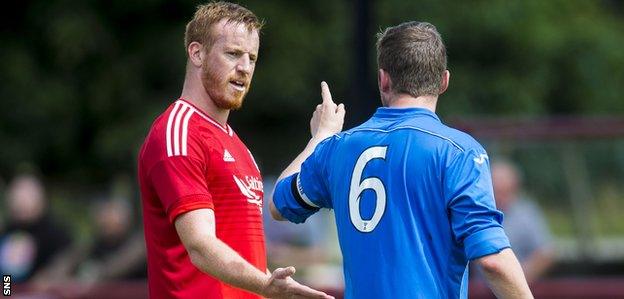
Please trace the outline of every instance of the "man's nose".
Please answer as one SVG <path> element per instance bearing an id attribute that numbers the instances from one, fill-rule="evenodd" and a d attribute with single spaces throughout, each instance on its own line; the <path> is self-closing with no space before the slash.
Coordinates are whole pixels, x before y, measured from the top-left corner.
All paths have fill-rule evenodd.
<path id="1" fill-rule="evenodd" d="M 237 66 L 237 70 L 241 72 L 248 73 L 250 72 L 251 68 L 251 63 L 250 59 L 248 55 L 243 55 L 239 61 Z"/>

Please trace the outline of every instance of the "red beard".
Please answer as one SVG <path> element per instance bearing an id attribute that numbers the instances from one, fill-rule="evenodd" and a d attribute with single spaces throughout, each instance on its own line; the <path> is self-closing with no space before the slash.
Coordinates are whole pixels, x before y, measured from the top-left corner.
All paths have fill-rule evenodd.
<path id="1" fill-rule="evenodd" d="M 237 78 L 224 78 L 216 74 L 212 73 L 208 67 L 205 64 L 202 68 L 202 83 L 205 90 L 216 106 L 221 109 L 232 110 L 237 110 L 242 106 L 243 100 L 248 91 L 248 86 L 242 91 L 235 90 L 231 85 L 230 81 Z M 248 80 L 243 80 L 244 82 L 248 82 Z"/>

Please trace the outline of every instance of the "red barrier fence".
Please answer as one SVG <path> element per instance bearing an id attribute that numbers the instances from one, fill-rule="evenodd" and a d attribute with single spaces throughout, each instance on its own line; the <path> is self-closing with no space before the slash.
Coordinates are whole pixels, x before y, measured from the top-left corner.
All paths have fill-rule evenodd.
<path id="1" fill-rule="evenodd" d="M 16 298 L 77 299 L 87 298 L 92 299 L 140 299 L 148 297 L 147 284 L 143 281 L 137 282 L 123 282 L 101 283 L 91 285 L 74 283 L 45 286 L 21 285 L 15 286 L 12 293 Z M 547 280 L 533 284 L 531 288 L 536 298 L 557 299 L 611 299 L 624 298 L 624 277 L 620 278 L 571 278 Z M 474 299 L 488 299 L 495 298 L 484 283 L 474 283 L 470 285 L 469 298 Z M 326 290 L 329 294 L 334 295 L 338 299 L 342 298 L 342 291 Z"/>
<path id="2" fill-rule="evenodd" d="M 611 299 L 624 298 L 624 277 L 622 278 L 570 278 L 554 279 L 537 282 L 530 286 L 535 298 L 545 299 Z M 491 299 L 495 298 L 484 283 L 471 283 L 469 290 L 469 297 L 472 299 Z"/>

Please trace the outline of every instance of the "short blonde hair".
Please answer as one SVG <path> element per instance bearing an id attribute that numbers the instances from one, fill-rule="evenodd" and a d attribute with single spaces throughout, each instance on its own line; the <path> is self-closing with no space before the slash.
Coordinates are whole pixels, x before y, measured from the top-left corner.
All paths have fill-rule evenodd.
<path id="1" fill-rule="evenodd" d="M 264 24 L 263 20 L 259 20 L 255 14 L 246 8 L 240 5 L 232 3 L 219 1 L 198 6 L 193 18 L 186 26 L 184 41 L 186 49 L 193 42 L 198 42 L 208 47 L 212 42 L 211 29 L 213 25 L 224 19 L 230 22 L 244 24 L 249 31 L 256 30 L 260 31 Z"/>

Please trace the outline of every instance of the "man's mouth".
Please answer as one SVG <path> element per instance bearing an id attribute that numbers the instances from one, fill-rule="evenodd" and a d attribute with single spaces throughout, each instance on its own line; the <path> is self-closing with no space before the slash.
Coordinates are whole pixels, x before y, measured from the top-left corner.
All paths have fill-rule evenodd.
<path id="1" fill-rule="evenodd" d="M 228 82 L 237 90 L 240 91 L 245 91 L 245 85 L 246 85 L 244 81 L 240 80 L 232 80 Z"/>

